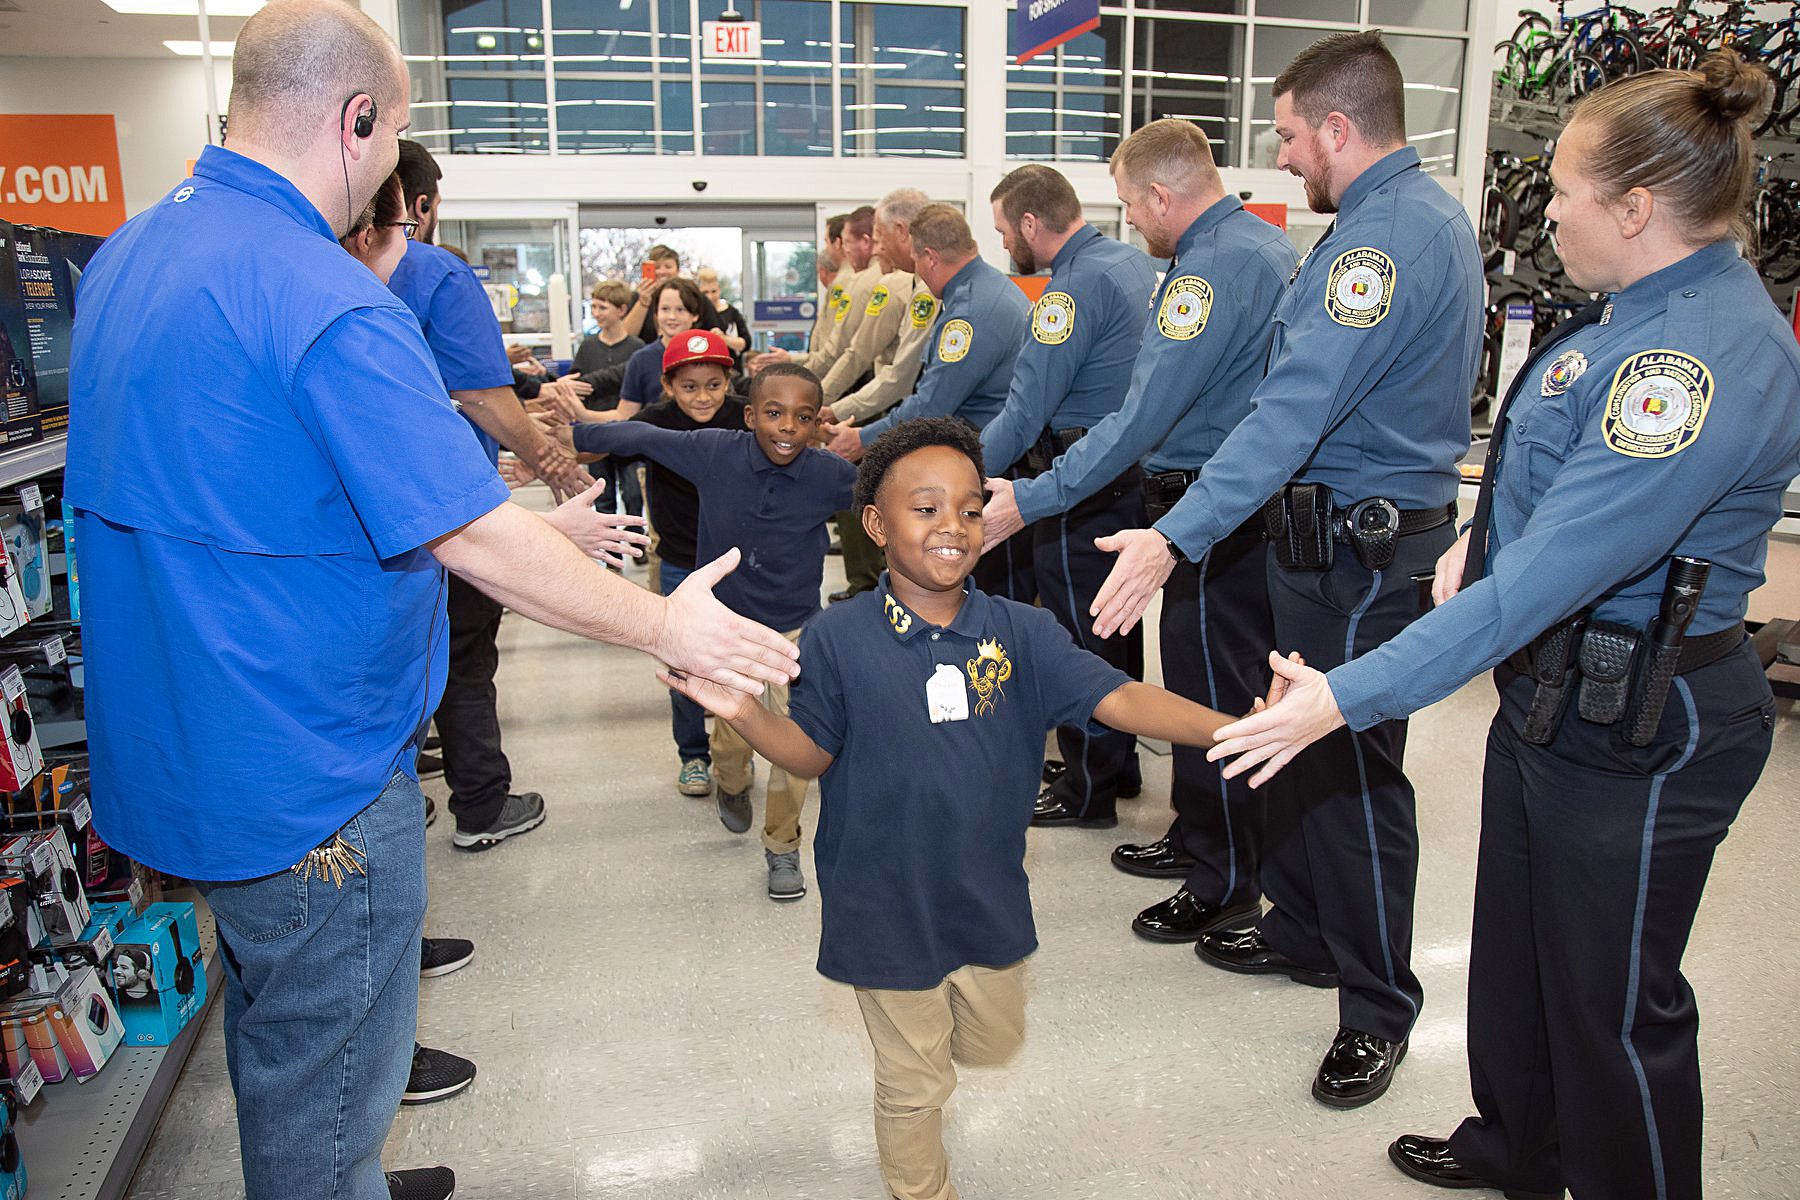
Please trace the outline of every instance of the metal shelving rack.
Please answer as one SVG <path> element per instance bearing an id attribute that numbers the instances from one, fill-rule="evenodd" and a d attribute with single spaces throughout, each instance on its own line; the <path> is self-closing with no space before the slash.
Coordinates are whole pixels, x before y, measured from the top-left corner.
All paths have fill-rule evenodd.
<path id="1" fill-rule="evenodd" d="M 66 460 L 67 434 L 59 434 L 50 438 L 14 449 L 0 450 L 0 488 L 10 487 L 63 468 Z"/>

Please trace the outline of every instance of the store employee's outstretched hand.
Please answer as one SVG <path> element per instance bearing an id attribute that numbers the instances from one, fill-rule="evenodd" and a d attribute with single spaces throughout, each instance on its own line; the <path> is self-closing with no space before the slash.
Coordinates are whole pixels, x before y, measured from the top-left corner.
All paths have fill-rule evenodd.
<path id="1" fill-rule="evenodd" d="M 712 588 L 739 565 L 740 553 L 735 547 L 711 562 L 695 569 L 669 597 L 666 623 L 656 644 L 645 648 L 672 668 L 705 677 L 727 687 L 760 696 L 764 683 L 787 683 L 799 675 L 797 646 L 781 634 L 732 613 L 713 596 Z"/>

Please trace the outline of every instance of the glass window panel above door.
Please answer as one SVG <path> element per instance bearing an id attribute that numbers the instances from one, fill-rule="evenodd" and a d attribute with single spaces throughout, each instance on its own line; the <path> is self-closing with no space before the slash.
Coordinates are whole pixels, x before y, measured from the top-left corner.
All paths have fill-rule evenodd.
<path id="1" fill-rule="evenodd" d="M 1244 32 L 1243 26 L 1202 22 L 1144 19 L 1136 23 L 1132 108 L 1134 129 L 1157 119 L 1172 118 L 1193 121 L 1208 135 L 1217 166 L 1236 166 L 1243 82 Z"/>
<path id="2" fill-rule="evenodd" d="M 823 84 L 791 83 L 766 83 L 763 89 L 763 153 L 772 156 L 830 156 L 833 121 L 828 78 Z"/>
<path id="3" fill-rule="evenodd" d="M 495 76 L 451 76 L 445 80 L 449 95 L 448 127 L 442 131 L 420 130 L 421 143 L 434 150 L 447 148 L 453 153 L 548 153 L 546 88 L 542 77 L 526 78 Z"/>
<path id="4" fill-rule="evenodd" d="M 1139 9 L 1158 9 L 1167 11 L 1233 15 L 1245 12 L 1244 0 L 1137 0 Z M 1267 0 L 1259 0 L 1259 9 L 1266 7 Z"/>
<path id="5" fill-rule="evenodd" d="M 1384 39 L 1397 60 L 1405 82 L 1407 141 L 1419 151 L 1424 169 L 1431 174 L 1452 175 L 1458 170 L 1461 108 L 1465 44 L 1459 40 L 1390 34 Z"/>
<path id="6" fill-rule="evenodd" d="M 1370 0 L 1368 21 L 1379 27 L 1409 26 L 1450 30 L 1462 30 L 1469 16 L 1469 0 Z"/>
<path id="7" fill-rule="evenodd" d="M 1117 145 L 1123 111 L 1121 73 L 1125 21 L 1119 16 L 1103 16 L 1100 28 L 1076 38 L 1021 65 L 1016 62 L 1016 23 L 1009 21 L 1007 133 L 1006 153 L 1009 158 L 1103 161 Z"/>
<path id="8" fill-rule="evenodd" d="M 528 70 L 535 65 L 541 70 L 545 48 L 542 25 L 542 7 L 538 0 L 477 0 L 443 7 L 442 58 L 437 60 L 451 72 L 511 71 Z"/>
<path id="9" fill-rule="evenodd" d="M 615 80 L 559 79 L 556 104 L 560 153 L 581 154 L 620 153 L 655 154 L 653 87 L 648 79 Z"/>
<path id="10" fill-rule="evenodd" d="M 846 29 L 854 30 L 856 58 L 879 82 L 897 79 L 952 81 L 960 85 L 964 68 L 964 11 L 958 8 L 907 4 L 855 4 L 842 7 Z"/>
<path id="11" fill-rule="evenodd" d="M 719 83 L 703 78 L 702 94 L 703 149 L 706 154 L 733 155 L 753 155 L 758 152 L 756 141 L 758 116 L 755 84 L 748 82 Z"/>
<path id="12" fill-rule="evenodd" d="M 1257 16 L 1339 22 L 1355 22 L 1358 18 L 1358 0 L 1257 0 Z"/>
<path id="13" fill-rule="evenodd" d="M 652 74 L 653 68 L 663 74 L 691 75 L 690 9 L 687 0 L 632 0 L 624 5 L 617 0 L 551 0 L 554 41 L 553 67 L 557 71 L 594 71 Z"/>

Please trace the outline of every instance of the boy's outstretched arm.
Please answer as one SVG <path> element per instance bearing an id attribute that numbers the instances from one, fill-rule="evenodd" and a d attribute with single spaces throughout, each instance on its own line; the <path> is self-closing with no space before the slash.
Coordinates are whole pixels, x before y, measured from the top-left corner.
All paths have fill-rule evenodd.
<path id="1" fill-rule="evenodd" d="M 822 751 L 790 717 L 776 716 L 760 704 L 754 696 L 687 673 L 660 667 L 656 676 L 668 686 L 686 696 L 732 726 L 752 748 L 773 764 L 797 778 L 812 779 L 821 776 L 833 763 L 834 757 Z M 1214 727 L 1225 724 L 1231 717 L 1219 717 Z"/>
<path id="2" fill-rule="evenodd" d="M 1209 747 L 1215 743 L 1217 731 L 1238 718 L 1233 714 L 1223 714 L 1153 685 L 1130 681 L 1111 692 L 1095 707 L 1094 720 L 1113 728 L 1137 735 L 1158 738 L 1178 744 Z M 1259 711 L 1277 701 L 1286 690 L 1287 680 L 1278 674 L 1273 678 L 1267 698 L 1256 699 L 1252 711 Z M 1288 656 L 1295 662 L 1303 662 L 1297 652 Z"/>

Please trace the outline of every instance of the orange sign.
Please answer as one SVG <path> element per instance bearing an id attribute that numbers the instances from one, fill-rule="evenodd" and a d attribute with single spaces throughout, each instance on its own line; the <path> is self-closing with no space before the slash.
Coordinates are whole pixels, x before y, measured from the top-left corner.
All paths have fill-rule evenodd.
<path id="1" fill-rule="evenodd" d="M 0 219 L 82 233 L 109 235 L 125 220 L 126 212 L 113 115 L 44 115 L 0 115 Z"/>
<path id="2" fill-rule="evenodd" d="M 1284 230 L 1287 229 L 1288 206 L 1284 204 L 1258 203 L 1246 203 L 1244 206 L 1247 211 Z"/>
<path id="3" fill-rule="evenodd" d="M 1008 276 L 1015 284 L 1034 305 L 1040 300 L 1047 289 L 1049 275 L 1026 276 L 1012 275 Z"/>

